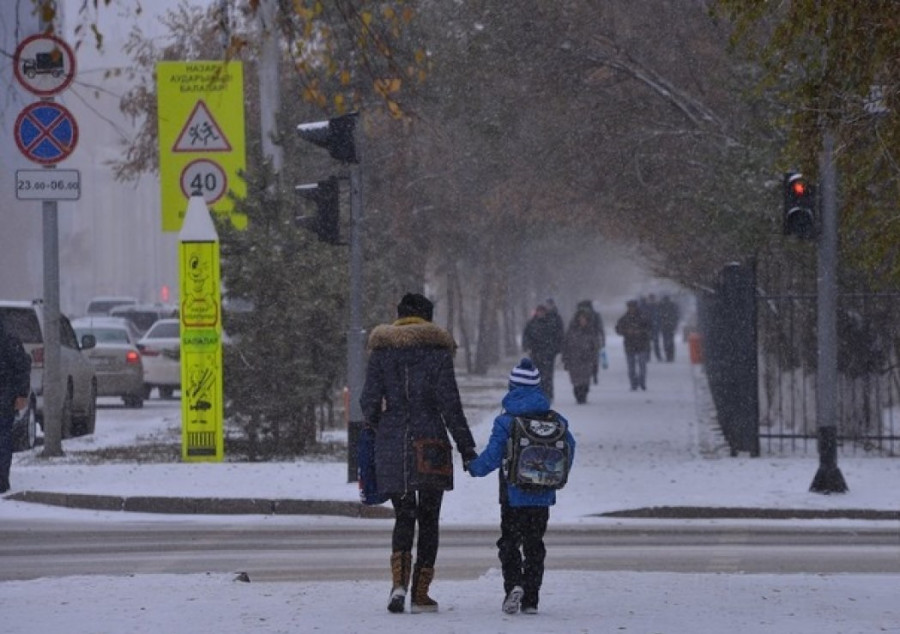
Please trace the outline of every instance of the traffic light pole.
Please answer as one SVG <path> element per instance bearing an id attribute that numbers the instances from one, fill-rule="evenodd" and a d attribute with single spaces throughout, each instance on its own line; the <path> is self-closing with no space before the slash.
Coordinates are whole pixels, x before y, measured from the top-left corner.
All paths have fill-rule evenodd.
<path id="1" fill-rule="evenodd" d="M 362 164 L 362 134 L 357 135 L 355 131 L 358 114 L 354 112 L 327 120 L 300 124 L 296 127 L 301 138 L 328 150 L 331 157 L 347 165 L 350 173 L 350 197 L 351 211 L 350 234 L 350 312 L 347 336 L 347 387 L 349 393 L 347 478 L 350 483 L 358 480 L 357 446 L 361 430 L 365 423 L 359 402 L 365 379 L 365 354 L 366 334 L 362 327 L 362 297 L 363 241 L 364 228 L 363 221 Z"/>
<path id="2" fill-rule="evenodd" d="M 836 176 L 833 158 L 833 134 L 829 131 L 825 131 L 821 167 L 822 190 L 821 213 L 821 231 L 818 249 L 818 293 L 817 316 L 818 358 L 816 404 L 818 435 L 819 467 L 809 491 L 826 494 L 847 492 L 848 487 L 837 464 L 837 430 L 836 426 L 837 400 L 837 231 Z"/>
<path id="3" fill-rule="evenodd" d="M 348 427 L 348 482 L 355 482 L 358 478 L 357 446 L 360 432 L 365 422 L 359 401 L 365 378 L 365 353 L 366 333 L 362 327 L 363 215 L 361 162 L 350 166 L 350 199 L 351 211 L 350 234 L 350 318 L 347 341 L 347 357 L 348 389 L 350 397 Z"/>

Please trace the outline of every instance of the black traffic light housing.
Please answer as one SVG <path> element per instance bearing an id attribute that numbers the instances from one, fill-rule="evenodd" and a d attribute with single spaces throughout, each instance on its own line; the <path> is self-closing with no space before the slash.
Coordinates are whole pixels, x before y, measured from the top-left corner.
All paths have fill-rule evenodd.
<path id="1" fill-rule="evenodd" d="M 298 132 L 303 139 L 327 149 L 332 158 L 345 163 L 359 163 L 354 138 L 354 134 L 358 113 L 351 113 L 338 117 L 321 121 L 299 124 L 297 128 Z"/>
<path id="2" fill-rule="evenodd" d="M 338 178 L 333 176 L 328 179 L 314 184 L 296 186 L 294 191 L 316 204 L 316 216 L 305 216 L 302 212 L 295 214 L 295 225 L 311 230 L 318 235 L 319 240 L 334 245 L 340 244 L 340 233 L 339 224 L 340 214 Z"/>
<path id="3" fill-rule="evenodd" d="M 784 174 L 783 189 L 784 203 L 783 216 L 783 234 L 796 236 L 801 239 L 814 239 L 816 235 L 816 217 L 815 192 L 813 187 L 800 172 L 788 172 Z"/>

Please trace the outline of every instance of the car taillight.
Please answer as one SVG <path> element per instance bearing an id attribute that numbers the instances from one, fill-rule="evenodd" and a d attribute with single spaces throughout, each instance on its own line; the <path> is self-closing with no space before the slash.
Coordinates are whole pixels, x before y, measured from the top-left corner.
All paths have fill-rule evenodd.
<path id="1" fill-rule="evenodd" d="M 128 351 L 126 354 L 126 364 L 136 364 L 140 363 L 140 356 L 137 352 L 133 351 Z"/>
<path id="2" fill-rule="evenodd" d="M 43 347 L 36 347 L 31 350 L 32 361 L 33 365 L 43 365 L 44 361 L 44 351 Z"/>

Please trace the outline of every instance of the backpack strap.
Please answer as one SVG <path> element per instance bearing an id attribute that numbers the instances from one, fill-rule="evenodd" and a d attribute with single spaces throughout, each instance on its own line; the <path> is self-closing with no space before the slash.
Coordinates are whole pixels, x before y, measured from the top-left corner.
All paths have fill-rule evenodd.
<path id="1" fill-rule="evenodd" d="M 557 421 L 559 417 L 559 413 L 552 409 L 545 412 L 526 413 L 518 414 L 509 414 L 515 418 L 518 418 L 534 420 L 551 421 Z"/>

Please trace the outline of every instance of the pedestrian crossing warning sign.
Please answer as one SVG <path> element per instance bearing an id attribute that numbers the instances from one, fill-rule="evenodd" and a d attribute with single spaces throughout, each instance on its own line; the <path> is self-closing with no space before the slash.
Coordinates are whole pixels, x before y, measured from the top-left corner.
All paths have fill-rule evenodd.
<path id="1" fill-rule="evenodd" d="M 225 134 L 214 118 L 203 100 L 198 100 L 194 108 L 177 139 L 172 149 L 173 152 L 230 152 L 232 148 Z"/>
<path id="2" fill-rule="evenodd" d="M 181 62 L 167 61 L 157 63 L 156 70 L 162 230 L 166 232 L 180 232 L 191 195 L 202 196 L 217 219 L 227 217 L 235 228 L 246 228 L 247 216 L 234 212 L 234 200 L 246 197 L 246 183 L 241 174 L 246 169 L 243 70 L 241 62 L 205 61 Z"/>

